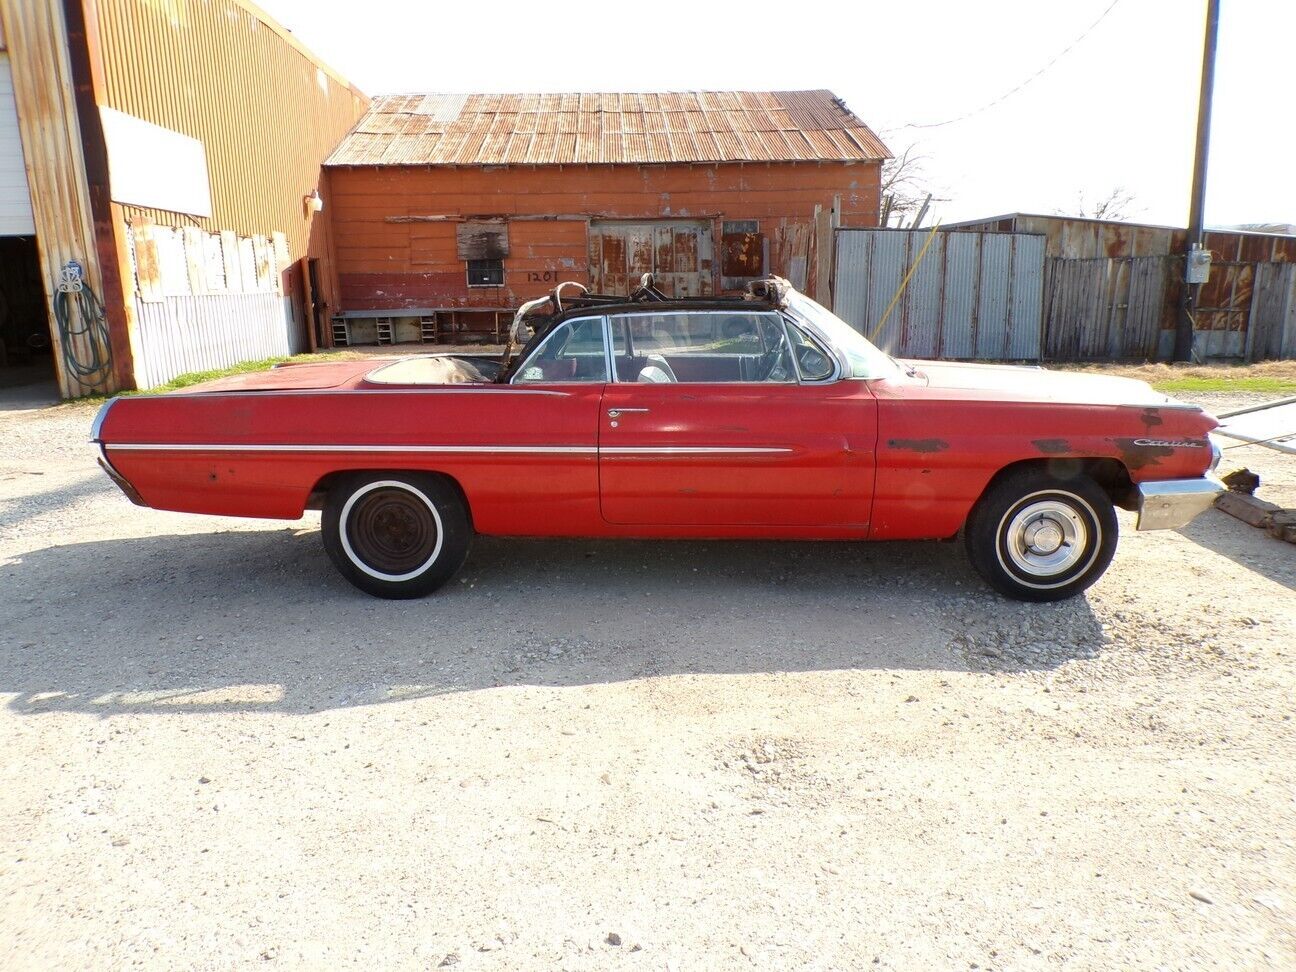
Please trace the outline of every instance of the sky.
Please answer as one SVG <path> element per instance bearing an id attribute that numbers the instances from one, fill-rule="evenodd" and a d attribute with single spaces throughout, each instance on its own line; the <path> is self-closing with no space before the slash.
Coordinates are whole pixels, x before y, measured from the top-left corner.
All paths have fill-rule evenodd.
<path id="1" fill-rule="evenodd" d="M 932 214 L 946 222 L 1017 212 L 1077 213 L 1081 194 L 1088 204 L 1119 188 L 1133 197 L 1125 216 L 1140 222 L 1185 225 L 1191 179 L 1206 0 L 1105 0 L 894 0 L 890 2 L 797 0 L 788 4 L 586 3 L 571 0 L 557 8 L 505 0 L 479 4 L 385 0 L 258 0 L 260 6 L 367 95 L 427 91 L 476 92 L 831 89 L 898 154 L 910 145 L 923 159 L 923 178 L 938 199 Z M 1291 124 L 1289 63 L 1296 31 L 1294 0 L 1222 0 L 1206 210 L 1207 224 L 1296 223 L 1296 125 Z"/>

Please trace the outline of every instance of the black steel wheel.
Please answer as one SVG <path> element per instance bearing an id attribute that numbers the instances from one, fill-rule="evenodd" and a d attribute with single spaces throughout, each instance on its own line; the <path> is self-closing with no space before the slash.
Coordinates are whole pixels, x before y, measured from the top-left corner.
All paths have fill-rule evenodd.
<path id="1" fill-rule="evenodd" d="M 1024 469 L 1004 476 L 990 487 L 969 516 L 964 533 L 967 554 L 974 568 L 993 588 L 1014 599 L 1037 602 L 1054 601 L 1071 597 L 1088 588 L 1104 573 L 1116 550 L 1118 526 L 1113 504 L 1101 487 L 1085 475 L 1062 480 L 1037 469 Z"/>
<path id="2" fill-rule="evenodd" d="M 398 599 L 418 597 L 436 590 L 458 571 L 467 554 L 471 531 L 465 506 L 456 488 L 445 478 L 428 474 L 395 472 L 354 474 L 337 481 L 330 487 L 323 512 L 322 531 L 326 551 L 341 574 L 356 587 L 377 597 Z"/>

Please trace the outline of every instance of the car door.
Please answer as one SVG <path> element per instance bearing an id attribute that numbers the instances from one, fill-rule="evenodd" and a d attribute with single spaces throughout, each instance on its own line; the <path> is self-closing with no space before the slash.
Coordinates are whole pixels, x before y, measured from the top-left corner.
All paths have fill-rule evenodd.
<path id="1" fill-rule="evenodd" d="M 482 515 L 474 507 L 474 516 L 483 532 L 529 535 L 570 535 L 597 534 L 604 526 L 598 506 L 597 433 L 601 399 L 608 376 L 604 317 L 596 315 L 569 319 L 556 326 L 519 364 L 508 386 L 494 386 L 481 390 L 479 410 L 472 418 L 473 425 L 494 430 L 491 436 L 501 447 L 487 451 L 481 461 L 486 475 L 475 484 L 474 496 L 484 498 Z"/>
<path id="2" fill-rule="evenodd" d="M 875 401 L 863 383 L 850 381 L 804 382 L 799 377 L 780 314 L 770 311 L 668 311 L 621 315 L 610 318 L 615 372 L 603 395 L 599 436 L 600 504 L 603 518 L 614 524 L 711 526 L 849 526 L 867 529 L 871 498 L 876 421 Z"/>

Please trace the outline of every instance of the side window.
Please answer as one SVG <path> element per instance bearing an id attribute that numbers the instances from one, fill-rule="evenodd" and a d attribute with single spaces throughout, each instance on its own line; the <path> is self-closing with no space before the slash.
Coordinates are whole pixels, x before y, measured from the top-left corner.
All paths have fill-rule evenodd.
<path id="1" fill-rule="evenodd" d="M 629 332 L 614 347 L 618 381 L 721 383 L 726 382 L 795 382 L 797 377 L 782 319 L 778 313 L 733 311 L 639 313 L 613 318 L 614 335 L 623 327 Z"/>
<path id="2" fill-rule="evenodd" d="M 554 329 L 519 368 L 513 380 L 513 384 L 559 382 L 607 382 L 607 373 L 602 318 L 585 318 L 563 323 Z"/>
<path id="3" fill-rule="evenodd" d="M 792 344 L 793 353 L 802 379 L 806 381 L 822 381 L 831 378 L 835 369 L 834 361 L 827 351 L 813 338 L 797 325 L 788 320 L 787 328 Z"/>

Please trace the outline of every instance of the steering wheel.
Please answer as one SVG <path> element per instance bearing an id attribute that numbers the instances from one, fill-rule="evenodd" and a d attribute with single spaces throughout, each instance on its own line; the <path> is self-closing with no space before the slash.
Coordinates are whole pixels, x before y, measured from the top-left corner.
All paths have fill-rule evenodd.
<path id="1" fill-rule="evenodd" d="M 787 378 L 785 353 L 786 336 L 780 334 L 778 342 L 758 359 L 755 380 L 761 382 L 774 380 L 778 381 Z"/>

